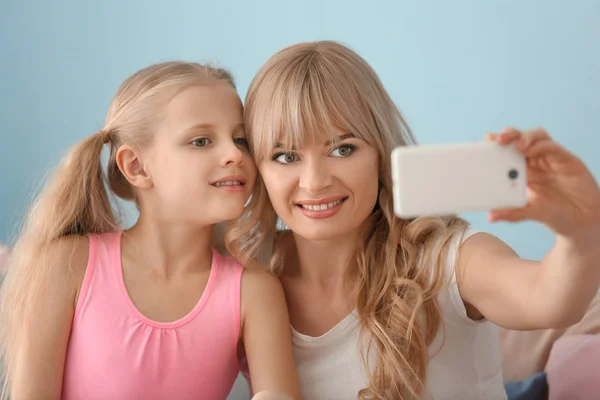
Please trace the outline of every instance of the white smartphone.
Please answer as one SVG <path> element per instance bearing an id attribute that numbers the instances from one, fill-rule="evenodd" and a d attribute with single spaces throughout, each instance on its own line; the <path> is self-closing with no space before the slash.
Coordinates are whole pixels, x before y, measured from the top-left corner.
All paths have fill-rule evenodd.
<path id="1" fill-rule="evenodd" d="M 511 145 L 503 145 L 487 142 L 462 144 L 415 146 L 404 146 L 395 148 L 391 154 L 392 167 L 394 212 L 399 218 L 408 219 L 423 216 L 435 216 L 473 212 L 504 208 L 516 208 L 525 206 L 527 181 L 525 157 Z"/>

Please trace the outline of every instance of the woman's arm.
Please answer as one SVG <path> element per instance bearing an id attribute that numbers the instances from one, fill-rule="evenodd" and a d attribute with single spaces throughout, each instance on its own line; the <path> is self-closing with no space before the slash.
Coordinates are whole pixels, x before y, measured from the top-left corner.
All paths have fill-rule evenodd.
<path id="1" fill-rule="evenodd" d="M 35 293 L 24 317 L 24 334 L 19 345 L 11 387 L 11 400 L 38 399 L 61 399 L 64 365 L 77 294 L 84 275 L 88 257 L 88 239 L 79 237 L 60 240 L 49 251 L 48 259 L 53 269 L 48 275 L 44 288 L 39 292 Z"/>
<path id="2" fill-rule="evenodd" d="M 586 312 L 598 289 L 600 279 L 600 232 L 581 239 L 557 237 L 556 244 L 541 262 L 520 259 L 510 247 L 495 237 L 487 234 L 477 234 L 467 239 L 461 247 L 457 278 L 462 298 L 471 310 L 471 317 L 475 319 L 482 316 L 507 329 L 525 330 L 566 327 L 579 321 Z M 597 237 L 595 244 L 591 239 Z"/>
<path id="3" fill-rule="evenodd" d="M 291 331 L 289 317 L 283 289 L 278 279 L 270 273 L 255 271 L 245 271 L 242 278 L 242 316 L 243 320 L 242 337 L 245 353 L 248 363 L 252 388 L 256 398 L 283 399 L 289 398 L 295 400 L 301 399 L 298 379 L 292 349 Z"/>
<path id="4" fill-rule="evenodd" d="M 490 213 L 490 221 L 511 221 L 534 220 L 542 223 L 556 234 L 556 242 L 550 252 L 539 262 L 521 260 L 511 248 L 495 237 L 485 234 L 477 234 L 466 240 L 461 247 L 457 267 L 457 278 L 462 298 L 475 318 L 481 315 L 506 328 L 519 330 L 562 327 L 574 324 L 582 318 L 600 285 L 600 188 L 591 173 L 578 158 L 550 139 L 547 133 L 540 129 L 525 133 L 510 129 L 499 136 L 492 136 L 492 140 L 505 144 L 514 143 L 527 159 L 528 191 L 528 203 L 523 209 L 499 210 Z"/>

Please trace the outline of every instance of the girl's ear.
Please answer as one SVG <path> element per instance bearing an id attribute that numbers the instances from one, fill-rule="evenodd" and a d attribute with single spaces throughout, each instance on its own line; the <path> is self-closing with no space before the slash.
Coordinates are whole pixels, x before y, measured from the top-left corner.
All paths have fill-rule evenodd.
<path id="1" fill-rule="evenodd" d="M 123 145 L 117 150 L 116 157 L 116 162 L 119 169 L 123 175 L 133 187 L 141 189 L 147 189 L 152 187 L 152 180 L 149 174 L 144 167 L 139 149 L 135 149 L 127 145 Z"/>

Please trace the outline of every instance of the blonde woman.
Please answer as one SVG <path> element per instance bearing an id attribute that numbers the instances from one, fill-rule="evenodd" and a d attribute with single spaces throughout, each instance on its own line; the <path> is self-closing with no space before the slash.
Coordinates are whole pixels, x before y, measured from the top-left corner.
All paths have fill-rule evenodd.
<path id="1" fill-rule="evenodd" d="M 505 398 L 496 324 L 513 329 L 533 329 L 566 326 L 580 320 L 600 283 L 600 191 L 594 178 L 581 161 L 554 141 L 541 129 L 525 132 L 511 128 L 487 138 L 501 145 L 514 144 L 528 158 L 529 202 L 525 208 L 490 212 L 490 221 L 537 220 L 556 233 L 556 244 L 540 263 L 521 259 L 506 244 L 491 235 L 472 231 L 465 221 L 455 216 L 402 220 L 393 216 L 390 153 L 394 147 L 415 143 L 412 133 L 372 68 L 361 57 L 347 47 L 330 41 L 296 44 L 275 54 L 259 71 L 249 89 L 245 103 L 245 119 L 250 147 L 260 172 L 249 212 L 239 227 L 226 238 L 231 250 L 247 263 L 258 263 L 265 246 L 275 245 L 268 260 L 273 271 L 279 274 L 287 299 L 292 327 L 293 345 L 303 396 L 308 399 L 418 399 L 422 398 L 472 400 Z M 278 216 L 290 230 L 277 231 Z"/>
<path id="2" fill-rule="evenodd" d="M 242 106 L 230 74 L 224 70 L 187 62 L 170 62 L 147 67 L 125 80 L 114 97 L 103 129 L 75 146 L 37 201 L 10 258 L 8 274 L 2 288 L 1 345 L 6 381 L 4 396 L 13 400 L 38 399 L 226 399 L 239 372 L 238 351 L 243 351 L 249 363 L 254 392 L 261 398 L 300 399 L 291 346 L 289 321 L 281 285 L 270 273 L 245 271 L 232 257 L 223 257 L 210 246 L 213 225 L 240 217 L 255 180 L 256 168 L 248 150 L 242 117 Z M 106 179 L 111 193 L 136 202 L 141 216 L 132 228 L 122 231 L 114 214 L 105 185 Z M 101 151 L 108 147 L 110 154 L 106 177 L 101 164 Z"/>

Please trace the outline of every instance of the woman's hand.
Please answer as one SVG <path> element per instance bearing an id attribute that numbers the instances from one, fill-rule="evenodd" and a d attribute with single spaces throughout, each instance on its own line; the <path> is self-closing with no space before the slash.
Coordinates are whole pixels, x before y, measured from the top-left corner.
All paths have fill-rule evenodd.
<path id="1" fill-rule="evenodd" d="M 540 128 L 524 132 L 508 127 L 499 134 L 488 134 L 486 139 L 504 145 L 514 144 L 516 149 L 524 154 L 527 164 L 527 204 L 524 208 L 496 210 L 489 212 L 489 221 L 507 221 L 514 222 L 526 220 L 535 220 L 542 223 L 559 235 L 567 237 L 574 237 L 586 232 L 600 232 L 600 189 L 593 175 L 579 158 L 551 139 L 547 132 Z"/>

